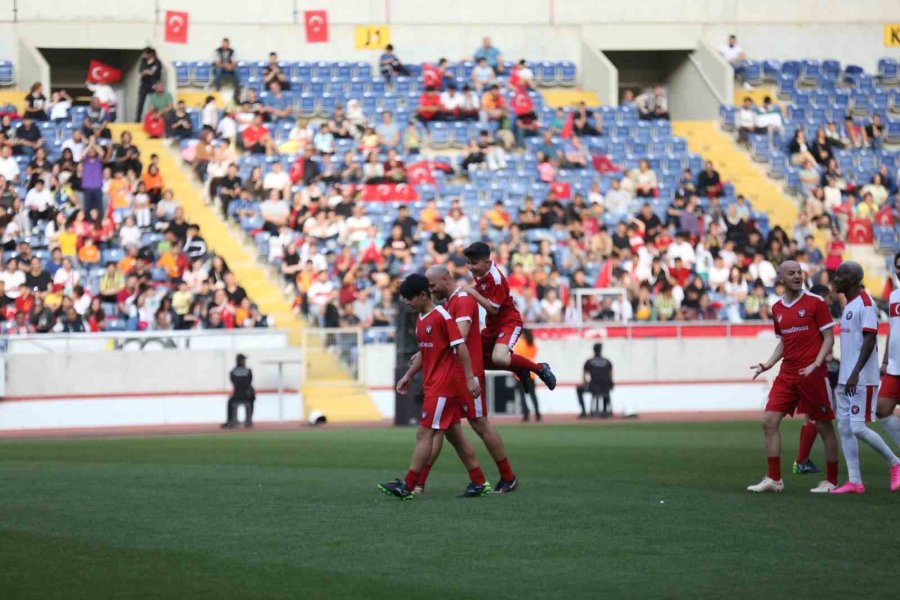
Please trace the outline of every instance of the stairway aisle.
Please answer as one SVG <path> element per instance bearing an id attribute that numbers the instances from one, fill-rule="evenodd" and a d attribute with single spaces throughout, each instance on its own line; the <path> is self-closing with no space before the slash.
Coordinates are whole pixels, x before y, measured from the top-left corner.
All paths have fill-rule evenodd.
<path id="1" fill-rule="evenodd" d="M 733 184 L 737 192 L 747 197 L 755 210 L 768 212 L 771 225 L 779 225 L 790 234 L 798 214 L 797 204 L 783 191 L 780 185 L 766 176 L 762 168 L 753 162 L 749 154 L 738 148 L 731 138 L 722 132 L 714 121 L 672 121 L 674 135 L 685 138 L 690 151 L 712 160 L 722 179 Z"/>
<path id="2" fill-rule="evenodd" d="M 187 170 L 183 168 L 176 151 L 163 140 L 149 138 L 137 124 L 112 124 L 111 128 L 116 140 L 125 129 L 131 132 L 134 144 L 139 148 L 144 158 L 154 153 L 159 155 L 161 170 L 168 188 L 172 189 L 176 200 L 184 210 L 187 221 L 198 224 L 211 251 L 223 257 L 241 285 L 263 313 L 269 315 L 277 328 L 288 330 L 291 344 L 300 347 L 304 334 L 304 323 L 291 311 L 291 305 L 280 289 L 280 281 L 270 274 L 269 267 L 259 263 L 255 256 L 256 248 L 244 240 L 241 234 L 230 229 L 214 207 L 205 203 L 200 186 L 196 184 Z M 356 384 L 334 355 L 322 347 L 318 336 L 310 336 L 306 347 L 309 366 L 303 388 L 304 408 L 307 415 L 317 411 L 326 415 L 329 421 L 369 421 L 381 419 L 381 415 L 373 403 L 365 387 Z"/>

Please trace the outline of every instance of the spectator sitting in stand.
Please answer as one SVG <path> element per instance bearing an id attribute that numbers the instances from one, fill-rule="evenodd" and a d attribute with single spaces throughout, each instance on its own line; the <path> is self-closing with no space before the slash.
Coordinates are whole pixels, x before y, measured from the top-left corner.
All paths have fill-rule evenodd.
<path id="1" fill-rule="evenodd" d="M 228 38 L 223 38 L 221 45 L 215 50 L 213 71 L 214 77 L 213 86 L 217 91 L 221 89 L 221 85 L 225 79 L 230 79 L 234 87 L 234 99 L 240 98 L 241 83 L 237 75 L 236 70 L 237 63 L 234 50 L 230 47 L 230 42 Z"/>
<path id="2" fill-rule="evenodd" d="M 877 112 L 872 114 L 871 119 L 864 128 L 868 144 L 876 151 L 881 150 L 884 142 L 885 134 L 885 128 L 881 121 L 881 117 Z"/>
<path id="3" fill-rule="evenodd" d="M 734 124 L 738 132 L 738 142 L 749 148 L 749 135 L 757 132 L 757 110 L 752 99 L 748 96 L 743 99 L 743 104 L 736 113 L 734 119 Z"/>
<path id="4" fill-rule="evenodd" d="M 394 48 L 392 44 L 388 44 L 385 48 L 384 52 L 379 59 L 379 65 L 382 76 L 389 82 L 396 76 L 409 76 L 410 72 L 400 61 L 394 53 Z"/>
<path id="5" fill-rule="evenodd" d="M 508 118 L 508 113 L 506 101 L 502 96 L 498 87 L 490 86 L 482 98 L 480 120 L 485 123 L 489 121 L 496 121 L 501 123 Z"/>
<path id="6" fill-rule="evenodd" d="M 661 85 L 657 85 L 652 88 L 649 88 L 634 100 L 639 112 L 639 118 L 643 120 L 669 119 L 667 98 L 665 90 Z"/>
<path id="7" fill-rule="evenodd" d="M 466 83 L 461 90 L 461 98 L 458 113 L 459 118 L 463 120 L 478 120 L 481 107 L 481 101 L 477 93 Z"/>
<path id="8" fill-rule="evenodd" d="M 742 79 L 744 70 L 743 63 L 746 58 L 743 49 L 738 45 L 736 36 L 732 33 L 728 38 L 727 43 L 720 47 L 719 54 L 732 65 L 736 78 Z"/>
<path id="9" fill-rule="evenodd" d="M 263 123 L 263 117 L 261 113 L 257 113 L 254 117 L 251 125 L 245 128 L 241 135 L 244 149 L 248 152 L 254 154 L 265 154 L 269 156 L 277 155 L 277 149 L 268 129 Z"/>
<path id="10" fill-rule="evenodd" d="M 459 120 L 464 118 L 459 114 L 463 103 L 463 96 L 458 91 L 455 83 L 452 82 L 447 85 L 445 90 L 441 93 L 440 98 L 441 108 L 444 119 L 449 120 Z"/>
<path id="11" fill-rule="evenodd" d="M 276 82 L 280 85 L 282 90 L 286 91 L 290 91 L 290 80 L 284 72 L 278 62 L 278 57 L 276 52 L 270 52 L 269 57 L 269 61 L 263 71 L 263 84 L 268 90 L 271 83 Z"/>
<path id="12" fill-rule="evenodd" d="M 697 193 L 711 198 L 720 196 L 723 189 L 723 185 L 718 172 L 716 171 L 712 161 L 705 161 L 704 170 L 698 175 L 696 185 Z"/>
<path id="13" fill-rule="evenodd" d="M 281 83 L 277 81 L 273 81 L 268 85 L 269 95 L 265 100 L 263 110 L 269 117 L 270 121 L 276 122 L 283 119 L 293 119 L 293 109 L 291 100 L 283 93 Z"/>
<path id="14" fill-rule="evenodd" d="M 416 118 L 422 122 L 427 123 L 442 120 L 442 109 L 440 96 L 434 87 L 429 87 L 425 88 L 419 99 L 419 103 L 416 112 Z"/>
<path id="15" fill-rule="evenodd" d="M 633 183 L 633 187 L 637 196 L 645 198 L 656 196 L 658 189 L 658 180 L 655 172 L 651 169 L 648 160 L 642 159 L 639 163 L 638 169 L 632 171 L 629 176 Z"/>
<path id="16" fill-rule="evenodd" d="M 396 123 L 393 122 L 393 114 L 386 110 L 382 115 L 382 122 L 376 126 L 376 132 L 378 135 L 380 144 L 387 148 L 396 148 L 400 142 L 400 130 Z"/>
<path id="17" fill-rule="evenodd" d="M 493 68 L 489 66 L 486 57 L 478 58 L 476 66 L 473 69 L 471 76 L 471 83 L 473 88 L 478 92 L 480 92 L 487 88 L 496 84 L 496 74 Z"/>
<path id="18" fill-rule="evenodd" d="M 172 117 L 170 129 L 173 137 L 178 140 L 185 140 L 193 137 L 193 124 L 185 108 L 185 102 L 179 101 L 176 109 Z"/>
<path id="19" fill-rule="evenodd" d="M 498 49 L 492 46 L 490 37 L 485 37 L 482 42 L 482 46 L 476 50 L 473 56 L 473 60 L 477 62 L 479 59 L 484 58 L 488 66 L 498 75 L 503 74 L 505 68 L 502 55 Z"/>
<path id="20" fill-rule="evenodd" d="M 17 129 L 12 143 L 15 155 L 33 156 L 36 150 L 44 146 L 44 140 L 40 131 L 29 116 L 23 116 L 21 123 Z"/>
<path id="21" fill-rule="evenodd" d="M 596 115 L 586 107 L 586 103 L 582 100 L 574 111 L 573 118 L 573 132 L 580 136 L 586 136 L 602 135 L 602 117 Z"/>
<path id="22" fill-rule="evenodd" d="M 31 119 L 39 121 L 47 121 L 49 118 L 46 110 L 47 106 L 47 98 L 44 96 L 42 83 L 36 82 L 31 87 L 29 92 L 25 98 L 25 108 L 22 116 Z"/>
<path id="23" fill-rule="evenodd" d="M 526 92 L 534 87 L 534 75 L 531 69 L 529 68 L 525 59 L 521 59 L 511 70 L 508 83 L 509 87 L 515 91 L 521 91 Z"/>

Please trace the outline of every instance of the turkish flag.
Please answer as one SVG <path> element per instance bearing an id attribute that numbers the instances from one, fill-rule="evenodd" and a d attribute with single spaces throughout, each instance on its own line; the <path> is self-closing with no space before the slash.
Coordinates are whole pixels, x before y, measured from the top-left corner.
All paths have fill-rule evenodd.
<path id="1" fill-rule="evenodd" d="M 171 43 L 187 44 L 188 24 L 189 17 L 187 12 L 171 11 L 166 11 L 165 18 L 165 30 L 164 41 Z"/>
<path id="2" fill-rule="evenodd" d="M 571 187 L 569 183 L 563 182 L 556 182 L 551 184 L 550 189 L 554 194 L 558 200 L 566 200 L 570 198 L 571 194 Z"/>
<path id="3" fill-rule="evenodd" d="M 87 78 L 88 83 L 101 84 L 111 84 L 119 82 L 122 77 L 122 71 L 97 60 L 90 60 Z"/>
<path id="4" fill-rule="evenodd" d="M 328 42 L 328 23 L 326 10 L 304 11 L 307 43 L 324 43 Z"/>
<path id="5" fill-rule="evenodd" d="M 873 231 L 872 222 L 868 219 L 850 219 L 848 226 L 848 233 L 847 240 L 849 244 L 862 245 L 868 245 L 873 243 Z"/>
<path id="6" fill-rule="evenodd" d="M 516 115 L 520 116 L 535 112 L 534 111 L 534 103 L 529 95 L 523 92 L 516 92 L 512 101 L 513 109 Z"/>
<path id="7" fill-rule="evenodd" d="M 413 185 L 426 184 L 435 184 L 436 182 L 429 165 L 428 161 L 421 161 L 407 165 L 406 170 L 408 182 Z"/>
<path id="8" fill-rule="evenodd" d="M 875 214 L 875 223 L 880 226 L 889 226 L 894 224 L 893 206 L 886 206 Z"/>
<path id="9" fill-rule="evenodd" d="M 440 71 L 437 66 L 430 64 L 425 64 L 422 68 L 422 79 L 424 87 L 432 87 L 440 90 L 442 82 L 442 76 Z"/>

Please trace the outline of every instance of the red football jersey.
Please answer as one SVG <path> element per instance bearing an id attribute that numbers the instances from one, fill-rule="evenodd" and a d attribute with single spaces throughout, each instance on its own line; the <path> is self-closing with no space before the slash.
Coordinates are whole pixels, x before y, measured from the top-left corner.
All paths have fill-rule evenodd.
<path id="1" fill-rule="evenodd" d="M 436 306 L 433 310 L 417 319 L 416 332 L 419 350 L 423 361 L 424 392 L 426 397 L 453 397 L 459 394 L 459 372 L 457 368 L 458 360 L 453 349 L 464 341 L 458 327 L 447 310 L 441 306 Z"/>
<path id="2" fill-rule="evenodd" d="M 479 305 L 472 295 L 458 288 L 449 298 L 445 307 L 457 324 L 463 321 L 470 321 L 471 325 L 465 340 L 466 346 L 471 360 L 473 375 L 480 378 L 485 376 L 483 364 L 482 349 L 482 341 L 480 329 Z M 460 371 L 465 375 L 460 362 Z"/>
<path id="3" fill-rule="evenodd" d="M 492 306 L 499 309 L 496 315 L 486 315 L 486 330 L 490 332 L 505 324 L 512 322 L 517 322 L 521 323 L 522 319 L 514 303 L 506 277 L 493 262 L 489 270 L 482 277 L 475 279 L 475 289 L 490 302 Z"/>
<path id="4" fill-rule="evenodd" d="M 783 346 L 783 360 L 780 373 L 787 375 L 797 375 L 799 370 L 814 362 L 822 346 L 822 331 L 833 327 L 833 321 L 828 305 L 820 296 L 805 291 L 791 304 L 787 304 L 783 298 L 776 301 L 772 308 L 775 333 L 781 339 Z"/>

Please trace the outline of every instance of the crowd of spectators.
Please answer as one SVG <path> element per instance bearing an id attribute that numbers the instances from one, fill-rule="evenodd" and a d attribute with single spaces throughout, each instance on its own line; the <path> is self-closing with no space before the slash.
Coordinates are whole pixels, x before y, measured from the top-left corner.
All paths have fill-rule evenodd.
<path id="1" fill-rule="evenodd" d="M 3 250 L 3 267 L 0 276 L 0 329 L 9 334 L 122 330 L 206 329 L 267 326 L 267 320 L 235 281 L 223 259 L 210 253 L 197 225 L 188 223 L 161 171 L 157 154 L 144 158 L 126 130 L 115 143 L 107 124 L 113 114 L 95 96 L 82 122 L 73 127 L 42 129 L 40 123 L 66 124 L 70 122 L 71 98 L 63 91 L 54 92 L 48 102 L 39 83 L 30 89 L 23 114 L 18 117 L 6 115 L 0 123 L 0 244 Z M 44 139 L 44 130 L 62 139 Z M 154 97 L 148 97 L 153 112 Z"/>

